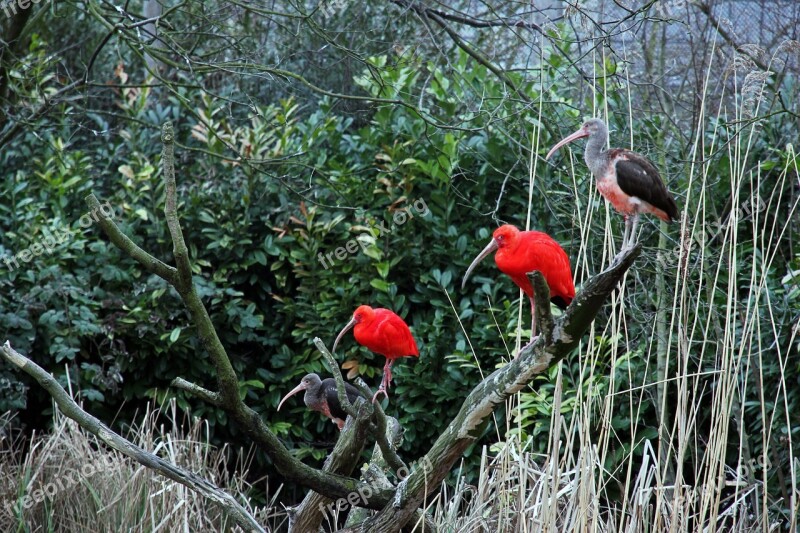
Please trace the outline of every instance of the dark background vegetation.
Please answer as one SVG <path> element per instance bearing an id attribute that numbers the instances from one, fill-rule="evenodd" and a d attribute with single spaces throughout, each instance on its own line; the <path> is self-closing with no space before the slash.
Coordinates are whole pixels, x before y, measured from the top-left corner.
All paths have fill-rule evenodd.
<path id="1" fill-rule="evenodd" d="M 800 439 L 800 370 L 797 329 L 800 307 L 796 156 L 787 144 L 798 145 L 798 45 L 784 42 L 799 25 L 776 26 L 760 35 L 730 21 L 730 12 L 761 2 L 637 2 L 636 9 L 610 3 L 547 3 L 536 8 L 515 2 L 344 2 L 330 6 L 289 0 L 263 3 L 191 2 L 161 9 L 156 2 L 129 2 L 122 13 L 109 3 L 44 2 L 9 18 L 0 12 L 0 334 L 75 390 L 88 412 L 124 428 L 147 402 L 177 396 L 178 406 L 209 422 L 213 441 L 248 446 L 222 412 L 167 386 L 176 375 L 209 387 L 213 371 L 174 292 L 111 246 L 95 227 L 79 227 L 89 192 L 109 202 L 121 227 L 143 247 L 171 263 L 171 245 L 163 218 L 159 130 L 166 119 L 175 123 L 181 220 L 204 301 L 241 379 L 242 393 L 275 432 L 311 463 L 320 464 L 337 435 L 334 426 L 296 401 L 276 413 L 277 401 L 308 372 L 328 373 L 310 339 L 318 336 L 330 343 L 358 304 L 389 307 L 407 320 L 420 346 L 421 358 L 397 361 L 388 411 L 406 428 L 402 454 L 410 460 L 422 455 L 456 412 L 468 391 L 512 350 L 518 318 L 517 288 L 487 263 L 462 291 L 460 277 L 499 223 L 526 225 L 552 234 L 572 258 L 577 285 L 608 263 L 603 214 L 586 223 L 587 208 L 606 213 L 580 158 L 572 169 L 566 150 L 550 165 L 541 158 L 551 145 L 594 114 L 607 116 L 616 145 L 633 146 L 657 163 L 687 219 L 707 223 L 693 235 L 687 282 L 697 286 L 691 301 L 707 334 L 687 346 L 677 331 L 663 340 L 674 356 L 659 370 L 654 350 L 658 310 L 669 312 L 678 285 L 681 224 L 664 229 L 649 219 L 641 235 L 645 248 L 623 296 L 629 315 L 624 338 L 597 327 L 594 340 L 599 348 L 590 373 L 577 353 L 563 363 L 562 410 L 568 421 L 583 400 L 660 382 L 659 373 L 703 373 L 694 402 L 711 401 L 723 352 L 718 335 L 727 314 L 741 315 L 737 349 L 751 351 L 753 336 L 763 336 L 757 360 L 738 375 L 740 409 L 728 439 L 731 448 L 748 447 L 751 456 L 770 446 L 773 502 L 770 512 L 786 518 L 793 469 L 788 443 Z M 501 410 L 480 445 L 497 443 L 507 425 L 538 454 L 547 450 L 556 373 L 537 379 L 513 422 Z M 615 431 L 604 466 L 612 472 L 659 435 L 659 408 L 655 392 L 644 396 L 635 422 L 623 401 L 607 414 Z M 23 375 L 0 366 L 0 410 L 17 413 L 5 430 L 44 430 L 51 419 L 51 398 Z M 750 277 L 742 275 L 733 309 L 730 294 L 705 290 L 718 265 L 725 261 L 724 277 L 764 265 L 758 238 L 776 223 L 785 228 L 765 271 L 756 329 L 745 328 Z M 393 229 L 370 246 L 325 269 L 319 259 L 381 221 Z M 377 385 L 383 362 L 347 337 L 338 358 L 358 360 L 357 373 Z M 682 461 L 686 471 L 700 479 L 699 448 L 716 415 L 712 410 L 697 412 L 696 432 Z M 63 242 L 17 269 L 1 262 L 67 227 L 75 232 Z M 422 199 L 431 212 L 391 227 L 394 213 Z M 758 133 L 746 155 L 723 132 L 751 131 Z M 737 210 L 735 256 L 720 236 Z M 273 475 L 267 457 L 257 456 L 252 476 Z M 479 447 L 467 451 L 465 473 L 475 476 Z M 770 203 L 757 217 L 743 207 L 755 197 Z M 657 280 L 663 280 L 669 298 L 655 298 Z M 610 306 L 597 323 L 607 322 L 617 309 Z M 663 393 L 676 402 L 677 390 L 668 384 Z M 622 219 L 611 214 L 617 240 Z M 142 21 L 161 14 L 158 28 Z M 624 478 L 609 496 L 625 493 Z M 301 493 L 285 491 L 287 504 Z"/>

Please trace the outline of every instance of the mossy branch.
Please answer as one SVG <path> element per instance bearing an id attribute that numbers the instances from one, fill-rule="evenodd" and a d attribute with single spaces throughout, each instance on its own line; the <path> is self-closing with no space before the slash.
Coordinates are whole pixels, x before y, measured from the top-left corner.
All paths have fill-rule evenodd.
<path id="1" fill-rule="evenodd" d="M 141 248 L 122 232 L 115 222 L 106 215 L 101 208 L 100 202 L 93 193 L 85 197 L 85 201 L 91 211 L 98 216 L 98 224 L 112 243 L 124 253 L 138 262 L 147 271 L 158 276 L 173 285 L 177 277 L 177 270 L 173 267 L 164 263 Z"/>
<path id="2" fill-rule="evenodd" d="M 536 271 L 527 274 L 534 291 L 536 322 L 539 333 L 539 337 L 545 345 L 552 339 L 553 319 L 550 306 L 550 294 L 549 287 L 544 277 L 540 272 Z M 546 302 L 542 306 L 541 302 Z"/>
<path id="3" fill-rule="evenodd" d="M 358 402 L 359 408 L 355 416 L 348 417 L 332 452 L 327 458 L 323 467 L 323 471 L 341 475 L 350 476 L 359 463 L 369 429 L 372 410 L 370 403 L 362 399 Z M 290 532 L 299 532 L 318 531 L 325 516 L 325 507 L 330 504 L 333 500 L 312 490 L 306 496 L 296 510 L 290 513 Z M 356 491 L 345 498 L 352 505 L 366 505 L 368 501 L 367 493 L 360 494 Z M 369 495 L 373 494 L 370 489 Z"/>
<path id="4" fill-rule="evenodd" d="M 219 392 L 208 390 L 184 380 L 175 380 L 175 385 L 225 410 L 251 440 L 264 449 L 273 461 L 276 468 L 286 479 L 335 498 L 346 497 L 353 492 L 372 490 L 373 495 L 368 504 L 371 508 L 379 509 L 393 497 L 390 491 L 375 491 L 351 478 L 321 471 L 310 467 L 297 460 L 263 421 L 260 416 L 239 398 L 238 379 L 226 351 L 219 338 L 209 315 L 197 292 L 191 276 L 191 267 L 177 213 L 177 192 L 173 151 L 174 135 L 171 124 L 167 123 L 163 128 L 164 149 L 162 153 L 162 166 L 165 183 L 165 214 L 171 237 L 177 268 L 165 264 L 140 248 L 120 230 L 114 221 L 103 215 L 99 202 L 94 195 L 87 196 L 87 204 L 100 215 L 99 224 L 112 243 L 139 262 L 149 271 L 159 276 L 175 288 L 189 312 L 202 345 L 214 363 Z"/>
<path id="5" fill-rule="evenodd" d="M 324 357 L 330 368 L 337 387 L 337 396 L 341 406 L 350 417 L 356 417 L 356 410 L 349 400 L 346 393 L 345 383 L 337 362 L 324 343 L 318 336 L 313 339 L 314 344 Z"/>
<path id="6" fill-rule="evenodd" d="M 376 441 L 382 450 L 387 462 L 396 470 L 403 468 L 406 466 L 395 450 L 390 444 L 386 437 L 387 417 L 379 403 L 372 403 L 373 413 L 373 417 L 377 428 L 375 432 Z M 354 416 L 355 410 L 346 395 L 344 381 L 343 377 L 336 361 L 321 339 L 317 337 L 313 342 L 326 360 L 331 370 L 337 385 L 337 396 L 341 404 L 349 416 Z M 372 396 L 371 391 L 367 390 L 360 390 L 368 398 Z"/>
<path id="7" fill-rule="evenodd" d="M 165 186 L 165 205 L 164 210 L 166 222 L 173 242 L 173 252 L 176 262 L 178 275 L 174 284 L 179 293 L 183 294 L 191 290 L 192 282 L 191 266 L 189 261 L 188 252 L 180 225 L 177 210 L 177 189 L 175 176 L 174 153 L 174 135 L 172 123 L 168 121 L 163 125 L 161 139 L 163 144 L 162 157 L 162 167 Z"/>
<path id="8" fill-rule="evenodd" d="M 207 403 L 218 407 L 222 407 L 223 403 L 222 399 L 218 393 L 211 391 L 177 376 L 171 383 L 171 386 L 185 391 L 201 399 Z"/>

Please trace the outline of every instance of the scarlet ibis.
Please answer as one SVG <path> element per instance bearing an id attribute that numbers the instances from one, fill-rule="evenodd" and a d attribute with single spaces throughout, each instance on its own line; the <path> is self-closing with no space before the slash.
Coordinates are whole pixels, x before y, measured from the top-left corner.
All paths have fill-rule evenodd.
<path id="1" fill-rule="evenodd" d="M 355 311 L 351 319 L 338 335 L 333 346 L 334 353 L 340 340 L 347 331 L 354 327 L 354 336 L 357 342 L 372 351 L 386 357 L 386 362 L 384 368 L 384 375 L 379 390 L 373 395 L 373 403 L 381 393 L 388 398 L 388 389 L 391 382 L 391 367 L 395 359 L 402 357 L 419 357 L 418 347 L 407 324 L 396 314 L 390 310 L 382 308 L 375 308 L 365 305 L 361 305 Z"/>
<path id="2" fill-rule="evenodd" d="M 487 256 L 496 250 L 495 261 L 499 269 L 510 277 L 517 286 L 521 288 L 530 299 L 532 318 L 532 337 L 531 341 L 535 340 L 535 303 L 532 286 L 526 274 L 535 271 L 540 271 L 544 277 L 550 290 L 551 301 L 563 310 L 569 305 L 575 296 L 575 290 L 568 256 L 561 246 L 547 234 L 539 231 L 521 231 L 513 225 L 503 225 L 496 229 L 490 242 L 471 263 L 462 281 L 462 290 L 473 269 Z"/>
<path id="3" fill-rule="evenodd" d="M 678 217 L 678 209 L 674 199 L 667 189 L 654 165 L 642 155 L 625 149 L 606 149 L 608 137 L 608 128 L 602 120 L 595 118 L 587 121 L 575 132 L 558 142 L 547 155 L 546 160 L 562 146 L 577 139 L 588 137 L 585 149 L 584 158 L 589 169 L 597 181 L 598 190 L 625 218 L 625 232 L 623 238 L 623 250 L 633 246 L 640 213 L 650 213 L 667 222 L 671 222 Z"/>
<path id="4" fill-rule="evenodd" d="M 278 411 L 288 398 L 301 391 L 305 391 L 304 402 L 309 409 L 322 413 L 336 423 L 340 430 L 343 428 L 347 415 L 338 398 L 336 382 L 334 378 L 327 378 L 323 380 L 315 373 L 310 373 L 303 377 L 299 385 L 286 394 L 278 405 Z M 359 391 L 349 383 L 345 383 L 345 389 L 348 400 L 353 404 L 361 395 Z"/>

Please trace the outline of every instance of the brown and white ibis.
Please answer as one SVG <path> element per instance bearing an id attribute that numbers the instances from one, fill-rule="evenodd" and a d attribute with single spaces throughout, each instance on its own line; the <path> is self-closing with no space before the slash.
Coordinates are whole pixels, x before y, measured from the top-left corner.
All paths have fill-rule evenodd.
<path id="1" fill-rule="evenodd" d="M 335 352 L 337 345 L 345 333 L 354 327 L 354 336 L 357 342 L 372 351 L 386 357 L 383 378 L 380 387 L 373 397 L 373 403 L 381 393 L 388 398 L 388 389 L 391 382 L 391 367 L 395 359 L 402 357 L 419 357 L 419 350 L 407 324 L 396 314 L 390 310 L 382 308 L 375 308 L 365 305 L 360 305 L 354 312 L 352 318 L 339 334 L 335 340 L 332 351 Z"/>
<path id="2" fill-rule="evenodd" d="M 305 391 L 304 402 L 309 409 L 321 413 L 332 420 L 341 430 L 344 426 L 347 414 L 340 402 L 338 396 L 335 378 L 327 378 L 323 380 L 315 373 L 310 373 L 303 377 L 299 385 L 286 394 L 278 405 L 278 411 L 288 398 L 301 391 Z M 363 397 L 357 389 L 348 383 L 344 383 L 347 397 L 351 404 L 355 404 L 357 397 Z"/>
<path id="3" fill-rule="evenodd" d="M 526 274 L 535 271 L 542 272 L 550 290 L 551 301 L 563 310 L 569 305 L 575 296 L 575 289 L 568 256 L 561 246 L 547 234 L 539 231 L 521 231 L 513 225 L 503 225 L 495 230 L 491 240 L 469 266 L 462 282 L 462 289 L 473 270 L 487 256 L 496 250 L 495 261 L 500 271 L 508 275 L 513 281 L 530 299 L 532 316 L 531 335 L 531 342 L 536 339 L 535 304 L 532 285 Z"/>
<path id="4" fill-rule="evenodd" d="M 623 251 L 633 246 L 635 242 L 636 227 L 641 213 L 650 213 L 667 222 L 677 219 L 678 209 L 675 201 L 663 182 L 658 171 L 650 161 L 638 153 L 624 149 L 606 149 L 608 138 L 608 128 L 602 120 L 594 118 L 587 121 L 575 132 L 558 142 L 547 154 L 546 159 L 550 158 L 558 149 L 566 144 L 581 138 L 588 137 L 584 154 L 585 162 L 596 180 L 598 190 L 625 218 L 625 231 L 623 239 Z"/>

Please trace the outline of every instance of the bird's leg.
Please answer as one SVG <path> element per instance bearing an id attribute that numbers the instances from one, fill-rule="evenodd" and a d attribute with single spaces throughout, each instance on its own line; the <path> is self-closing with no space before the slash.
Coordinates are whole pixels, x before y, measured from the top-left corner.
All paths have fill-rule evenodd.
<path id="1" fill-rule="evenodd" d="M 628 215 L 624 215 L 625 225 L 623 237 L 622 242 L 622 249 L 625 249 L 627 242 L 629 238 L 630 224 L 630 218 Z"/>
<path id="2" fill-rule="evenodd" d="M 535 304 L 535 300 L 533 296 L 529 297 L 531 306 L 532 323 L 531 326 L 531 337 L 529 342 L 524 346 L 520 350 L 516 355 L 518 357 L 520 352 L 528 347 L 532 344 L 538 339 L 538 335 L 536 335 L 536 323 Z"/>
<path id="3" fill-rule="evenodd" d="M 625 249 L 629 249 L 633 247 L 636 241 L 636 231 L 639 220 L 639 213 L 637 212 L 631 217 L 633 218 L 632 223 L 631 231 L 629 237 L 629 241 Z"/>
<path id="4" fill-rule="evenodd" d="M 625 223 L 625 228 L 621 248 L 617 255 L 616 255 L 612 261 L 612 265 L 616 265 L 620 261 L 622 257 L 628 250 L 630 245 L 629 242 L 631 238 L 632 233 L 631 229 L 632 223 L 631 216 L 627 215 L 624 215 Z M 638 214 L 633 216 L 635 221 L 638 217 Z"/>
<path id="5" fill-rule="evenodd" d="M 388 391 L 391 380 L 391 367 L 393 360 L 391 359 L 387 359 L 384 368 L 384 373 L 382 381 L 378 391 L 373 395 L 372 402 L 375 403 L 379 395 L 383 394 L 388 399 Z"/>

